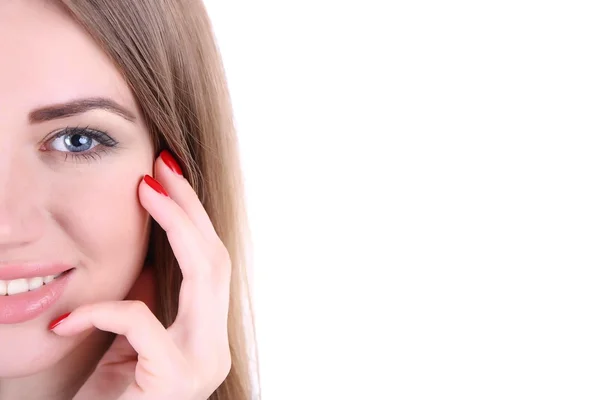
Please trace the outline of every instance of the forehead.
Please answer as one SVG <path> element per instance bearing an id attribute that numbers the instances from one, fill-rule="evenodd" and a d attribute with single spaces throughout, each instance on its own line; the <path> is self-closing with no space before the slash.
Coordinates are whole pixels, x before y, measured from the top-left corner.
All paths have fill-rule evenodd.
<path id="1" fill-rule="evenodd" d="M 21 114 L 39 106 L 63 102 L 82 97 L 110 97 L 118 102 L 135 110 L 133 96 L 125 81 L 117 69 L 103 51 L 85 31 L 61 9 L 51 2 L 40 0 L 0 0 L 0 122 L 8 112 Z"/>

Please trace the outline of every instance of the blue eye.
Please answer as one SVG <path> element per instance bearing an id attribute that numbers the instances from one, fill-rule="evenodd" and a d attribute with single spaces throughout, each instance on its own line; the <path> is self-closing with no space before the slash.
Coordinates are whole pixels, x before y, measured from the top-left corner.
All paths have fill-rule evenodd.
<path id="1" fill-rule="evenodd" d="M 102 152 L 117 146 L 119 143 L 106 133 L 101 131 L 88 128 L 77 128 L 67 128 L 54 135 L 47 143 L 44 150 L 53 150 L 75 158 L 95 159 Z"/>
<path id="2" fill-rule="evenodd" d="M 63 152 L 84 152 L 89 150 L 100 144 L 89 136 L 84 134 L 75 133 L 77 134 L 67 134 L 54 138 L 50 144 L 51 147 L 55 150 Z"/>

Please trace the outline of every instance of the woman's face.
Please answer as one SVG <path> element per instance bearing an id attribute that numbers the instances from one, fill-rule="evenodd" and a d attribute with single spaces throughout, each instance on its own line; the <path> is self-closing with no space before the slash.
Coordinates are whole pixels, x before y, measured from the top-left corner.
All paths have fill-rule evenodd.
<path id="1" fill-rule="evenodd" d="M 47 326 L 56 317 L 85 303 L 124 298 L 141 270 L 148 243 L 149 217 L 138 201 L 137 188 L 143 175 L 152 173 L 153 151 L 150 139 L 131 91 L 119 72 L 90 36 L 64 13 L 47 1 L 1 0 L 0 5 L 0 279 L 5 282 L 35 273 L 26 268 L 31 265 L 54 266 L 57 272 L 74 267 L 67 275 L 30 292 L 0 297 L 0 377 L 29 375 L 50 367 L 76 347 L 84 338 L 61 338 L 48 331 Z M 7 284 L 12 292 L 23 290 L 20 282 Z M 28 288 L 35 287 L 41 280 L 28 279 Z M 45 270 L 34 276 L 45 275 Z M 36 291 L 45 291 L 39 297 Z"/>

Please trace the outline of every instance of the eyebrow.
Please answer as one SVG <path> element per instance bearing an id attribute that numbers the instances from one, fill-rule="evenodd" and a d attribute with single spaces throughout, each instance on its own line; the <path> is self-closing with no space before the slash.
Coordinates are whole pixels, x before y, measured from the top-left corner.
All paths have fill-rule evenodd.
<path id="1" fill-rule="evenodd" d="M 30 112 L 29 117 L 30 124 L 40 123 L 57 119 L 65 118 L 73 116 L 97 109 L 105 110 L 116 114 L 132 122 L 136 121 L 133 113 L 109 98 L 96 97 L 94 98 L 87 98 L 79 99 L 65 103 L 56 104 L 40 108 Z"/>

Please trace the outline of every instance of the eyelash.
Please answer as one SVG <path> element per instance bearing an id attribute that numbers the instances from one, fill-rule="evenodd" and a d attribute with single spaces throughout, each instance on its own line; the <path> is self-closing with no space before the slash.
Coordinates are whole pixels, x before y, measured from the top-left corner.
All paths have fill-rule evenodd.
<path id="1" fill-rule="evenodd" d="M 89 138 L 98 142 L 98 144 L 89 151 L 83 152 L 61 152 L 65 154 L 65 162 L 69 158 L 75 161 L 79 161 L 83 160 L 88 161 L 98 160 L 106 152 L 117 147 L 119 143 L 104 131 L 89 128 L 89 126 L 83 127 L 67 127 L 51 137 L 45 142 L 43 150 L 52 151 L 54 150 L 44 148 L 47 146 L 55 140 L 66 136 L 79 135 L 89 137 Z"/>

